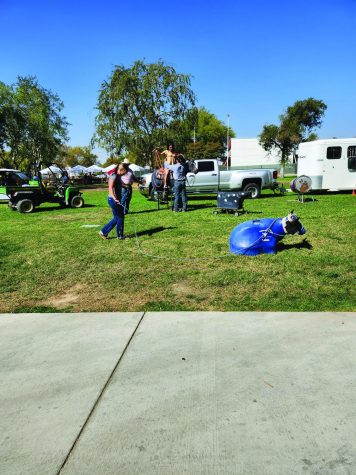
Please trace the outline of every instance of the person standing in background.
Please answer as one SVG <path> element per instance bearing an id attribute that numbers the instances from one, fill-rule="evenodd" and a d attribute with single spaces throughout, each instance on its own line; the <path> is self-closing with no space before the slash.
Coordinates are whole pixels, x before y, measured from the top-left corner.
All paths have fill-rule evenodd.
<path id="1" fill-rule="evenodd" d="M 187 164 L 185 158 L 180 153 L 176 158 L 178 162 L 177 164 L 171 165 L 166 162 L 165 165 L 165 169 L 173 171 L 174 185 L 174 204 L 173 211 L 178 213 L 179 209 L 180 199 L 182 204 L 182 211 L 185 212 L 187 211 L 187 206 L 186 183 L 186 177 L 188 170 Z"/>

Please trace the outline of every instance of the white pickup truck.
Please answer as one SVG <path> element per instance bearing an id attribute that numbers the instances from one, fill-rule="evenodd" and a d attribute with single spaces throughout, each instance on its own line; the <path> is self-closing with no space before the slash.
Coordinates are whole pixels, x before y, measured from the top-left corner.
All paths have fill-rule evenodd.
<path id="1" fill-rule="evenodd" d="M 187 173 L 186 186 L 187 193 L 199 194 L 210 193 L 216 193 L 219 191 L 241 191 L 250 192 L 252 198 L 259 198 L 261 190 L 267 188 L 274 189 L 278 186 L 276 182 L 277 174 L 277 170 L 265 169 L 227 170 L 222 166 L 220 166 L 218 160 L 210 159 L 194 160 L 199 173 Z M 141 194 L 152 198 L 154 192 L 151 181 L 151 174 L 147 174 L 143 176 L 143 183 L 140 187 Z"/>

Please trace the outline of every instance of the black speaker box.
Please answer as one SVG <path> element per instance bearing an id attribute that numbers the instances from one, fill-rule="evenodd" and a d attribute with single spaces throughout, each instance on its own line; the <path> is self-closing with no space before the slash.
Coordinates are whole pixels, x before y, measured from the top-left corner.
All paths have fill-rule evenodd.
<path id="1" fill-rule="evenodd" d="M 217 208 L 223 209 L 227 209 L 236 210 L 243 209 L 243 204 L 244 200 L 249 194 L 242 192 L 218 192 L 217 199 Z"/>

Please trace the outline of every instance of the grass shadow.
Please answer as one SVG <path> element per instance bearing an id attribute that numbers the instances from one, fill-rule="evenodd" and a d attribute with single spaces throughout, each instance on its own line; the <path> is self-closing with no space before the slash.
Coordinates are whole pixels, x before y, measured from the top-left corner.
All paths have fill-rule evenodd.
<path id="1" fill-rule="evenodd" d="M 285 251 L 291 249 L 303 249 L 312 250 L 313 248 L 312 244 L 309 243 L 307 239 L 304 239 L 304 240 L 298 243 L 292 244 L 285 244 L 281 242 L 277 244 L 277 251 L 280 252 Z"/>
<path id="2" fill-rule="evenodd" d="M 69 210 L 73 210 L 76 208 L 66 207 L 57 206 L 55 207 L 36 207 L 34 212 L 36 213 L 39 212 L 47 212 L 60 211 Z M 85 208 L 94 208 L 98 207 L 97 205 L 87 204 L 86 204 L 82 207 Z"/>
<path id="3" fill-rule="evenodd" d="M 137 232 L 133 235 L 129 235 L 132 237 L 136 236 L 137 237 L 148 235 L 149 236 L 153 235 L 153 234 L 167 230 L 175 229 L 178 227 L 174 226 L 170 226 L 166 227 L 162 226 L 158 226 L 158 227 L 153 228 Z"/>
<path id="4" fill-rule="evenodd" d="M 217 206 L 214 204 L 193 204 L 188 202 L 188 211 L 195 211 L 200 209 L 211 208 L 213 208 Z"/>
<path id="5" fill-rule="evenodd" d="M 28 305 L 24 306 L 20 306 L 14 309 L 12 313 L 16 314 L 21 313 L 67 313 L 72 311 L 70 307 L 62 308 L 58 309 L 60 308 L 49 306 L 35 306 L 37 305 L 31 306 Z"/>
<path id="6" fill-rule="evenodd" d="M 157 226 L 159 227 L 156 227 L 141 231 L 133 233 L 133 234 L 126 235 L 127 238 L 131 238 L 145 236 L 145 235 L 150 236 L 157 233 L 167 230 L 175 229 L 178 227 L 174 226 L 165 226 L 167 227 L 161 226 Z M 108 236 L 106 240 L 115 240 L 118 238 L 115 236 Z"/>

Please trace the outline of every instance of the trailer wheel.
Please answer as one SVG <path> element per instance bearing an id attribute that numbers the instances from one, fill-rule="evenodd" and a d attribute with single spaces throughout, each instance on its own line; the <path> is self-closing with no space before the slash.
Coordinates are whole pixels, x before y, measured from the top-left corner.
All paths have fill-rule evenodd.
<path id="1" fill-rule="evenodd" d="M 34 204 L 32 200 L 28 199 L 24 199 L 19 201 L 16 206 L 17 210 L 21 213 L 31 213 L 34 209 Z"/>
<path id="2" fill-rule="evenodd" d="M 84 202 L 83 198 L 79 195 L 76 195 L 72 197 L 71 202 L 71 207 L 74 208 L 82 208 L 84 206 Z"/>
<path id="3" fill-rule="evenodd" d="M 248 183 L 248 184 L 244 186 L 243 191 L 249 193 L 250 193 L 251 199 L 259 198 L 261 193 L 261 189 L 259 185 L 256 183 Z"/>

